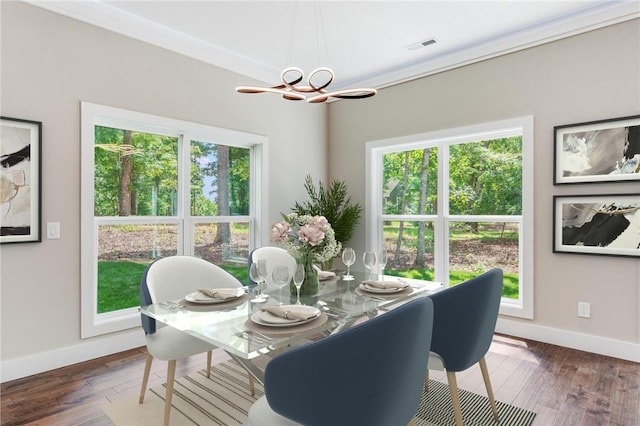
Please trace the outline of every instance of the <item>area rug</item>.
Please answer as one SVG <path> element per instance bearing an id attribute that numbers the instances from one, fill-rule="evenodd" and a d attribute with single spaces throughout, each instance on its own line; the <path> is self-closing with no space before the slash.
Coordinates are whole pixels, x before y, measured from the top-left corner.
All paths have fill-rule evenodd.
<path id="1" fill-rule="evenodd" d="M 207 425 L 241 425 L 246 419 L 248 410 L 256 399 L 264 394 L 262 387 L 257 383 L 255 397 L 250 397 L 247 376 L 243 369 L 233 362 L 229 361 L 212 366 L 210 378 L 206 378 L 205 370 L 177 379 L 175 383 L 170 424 L 182 426 Z M 101 407 L 106 415 L 118 426 L 148 426 L 162 424 L 165 389 L 165 385 L 147 390 L 144 404 L 138 404 L 137 396 L 129 397 Z M 442 426 L 455 424 L 450 399 L 448 385 L 431 379 L 428 393 L 423 393 L 420 407 L 414 421 L 418 426 Z M 460 394 L 465 426 L 495 425 L 487 398 L 461 389 Z M 530 426 L 536 414 L 501 402 L 497 402 L 498 409 L 502 425 L 519 426 Z"/>

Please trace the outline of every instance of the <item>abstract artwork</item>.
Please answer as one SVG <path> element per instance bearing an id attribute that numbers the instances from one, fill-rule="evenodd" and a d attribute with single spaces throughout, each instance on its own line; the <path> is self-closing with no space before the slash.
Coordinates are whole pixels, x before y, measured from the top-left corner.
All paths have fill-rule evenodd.
<path id="1" fill-rule="evenodd" d="M 554 196 L 554 219 L 553 252 L 563 252 L 640 257 L 640 194 L 611 194 L 607 195 Z"/>
<path id="2" fill-rule="evenodd" d="M 4 117 L 0 117 L 0 236 L 0 243 L 41 242 L 41 140 L 42 122 Z"/>
<path id="3" fill-rule="evenodd" d="M 633 181 L 640 181 L 640 116 L 627 117 L 554 127 L 555 138 L 554 175 L 554 184 Z"/>

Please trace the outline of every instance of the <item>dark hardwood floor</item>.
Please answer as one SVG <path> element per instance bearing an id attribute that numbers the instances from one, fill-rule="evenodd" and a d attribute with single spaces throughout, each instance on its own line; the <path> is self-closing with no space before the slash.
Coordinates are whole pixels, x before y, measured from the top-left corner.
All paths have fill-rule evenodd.
<path id="1" fill-rule="evenodd" d="M 537 412 L 534 426 L 560 425 L 564 426 L 589 425 L 640 426 L 640 364 L 542 343 L 500 335 L 495 335 L 487 360 L 496 399 Z M 146 353 L 144 347 L 1 384 L 1 425 L 113 425 L 100 407 L 114 400 L 138 394 Z M 457 375 L 460 388 L 484 394 L 484 387 L 479 368 L 474 367 Z M 205 355 L 198 355 L 178 362 L 177 375 L 185 375 L 204 367 Z M 149 386 L 155 386 L 164 382 L 166 374 L 166 362 L 156 361 L 153 366 Z M 228 359 L 224 352 L 217 350 L 214 354 L 214 362 L 222 362 Z M 433 370 L 431 378 L 447 382 L 444 374 Z"/>

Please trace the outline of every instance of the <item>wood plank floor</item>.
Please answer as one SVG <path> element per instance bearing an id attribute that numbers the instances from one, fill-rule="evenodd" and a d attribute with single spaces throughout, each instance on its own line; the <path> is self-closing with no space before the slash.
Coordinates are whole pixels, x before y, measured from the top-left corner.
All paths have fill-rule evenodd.
<path id="1" fill-rule="evenodd" d="M 495 395 L 498 400 L 536 412 L 535 426 L 559 425 L 564 426 L 583 425 L 640 426 L 640 364 L 508 336 L 496 335 L 487 357 L 487 361 Z M 113 425 L 100 408 L 110 402 L 139 392 L 146 351 L 144 347 L 1 384 L 1 425 Z M 457 375 L 459 387 L 481 394 L 485 394 L 480 370 L 475 366 Z M 198 355 L 178 362 L 177 375 L 185 375 L 205 367 L 205 355 Z M 166 376 L 166 362 L 156 361 L 153 366 L 149 386 L 162 385 Z M 214 362 L 222 362 L 229 359 L 224 352 L 217 350 L 214 354 Z M 433 370 L 431 378 L 447 382 L 444 374 Z"/>

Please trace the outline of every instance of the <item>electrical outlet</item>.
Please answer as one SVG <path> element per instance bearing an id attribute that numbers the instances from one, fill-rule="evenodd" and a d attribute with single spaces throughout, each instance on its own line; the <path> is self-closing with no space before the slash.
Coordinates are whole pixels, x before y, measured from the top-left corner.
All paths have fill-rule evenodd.
<path id="1" fill-rule="evenodd" d="M 590 318 L 590 303 L 586 302 L 578 302 L 578 317 L 586 318 Z"/>

